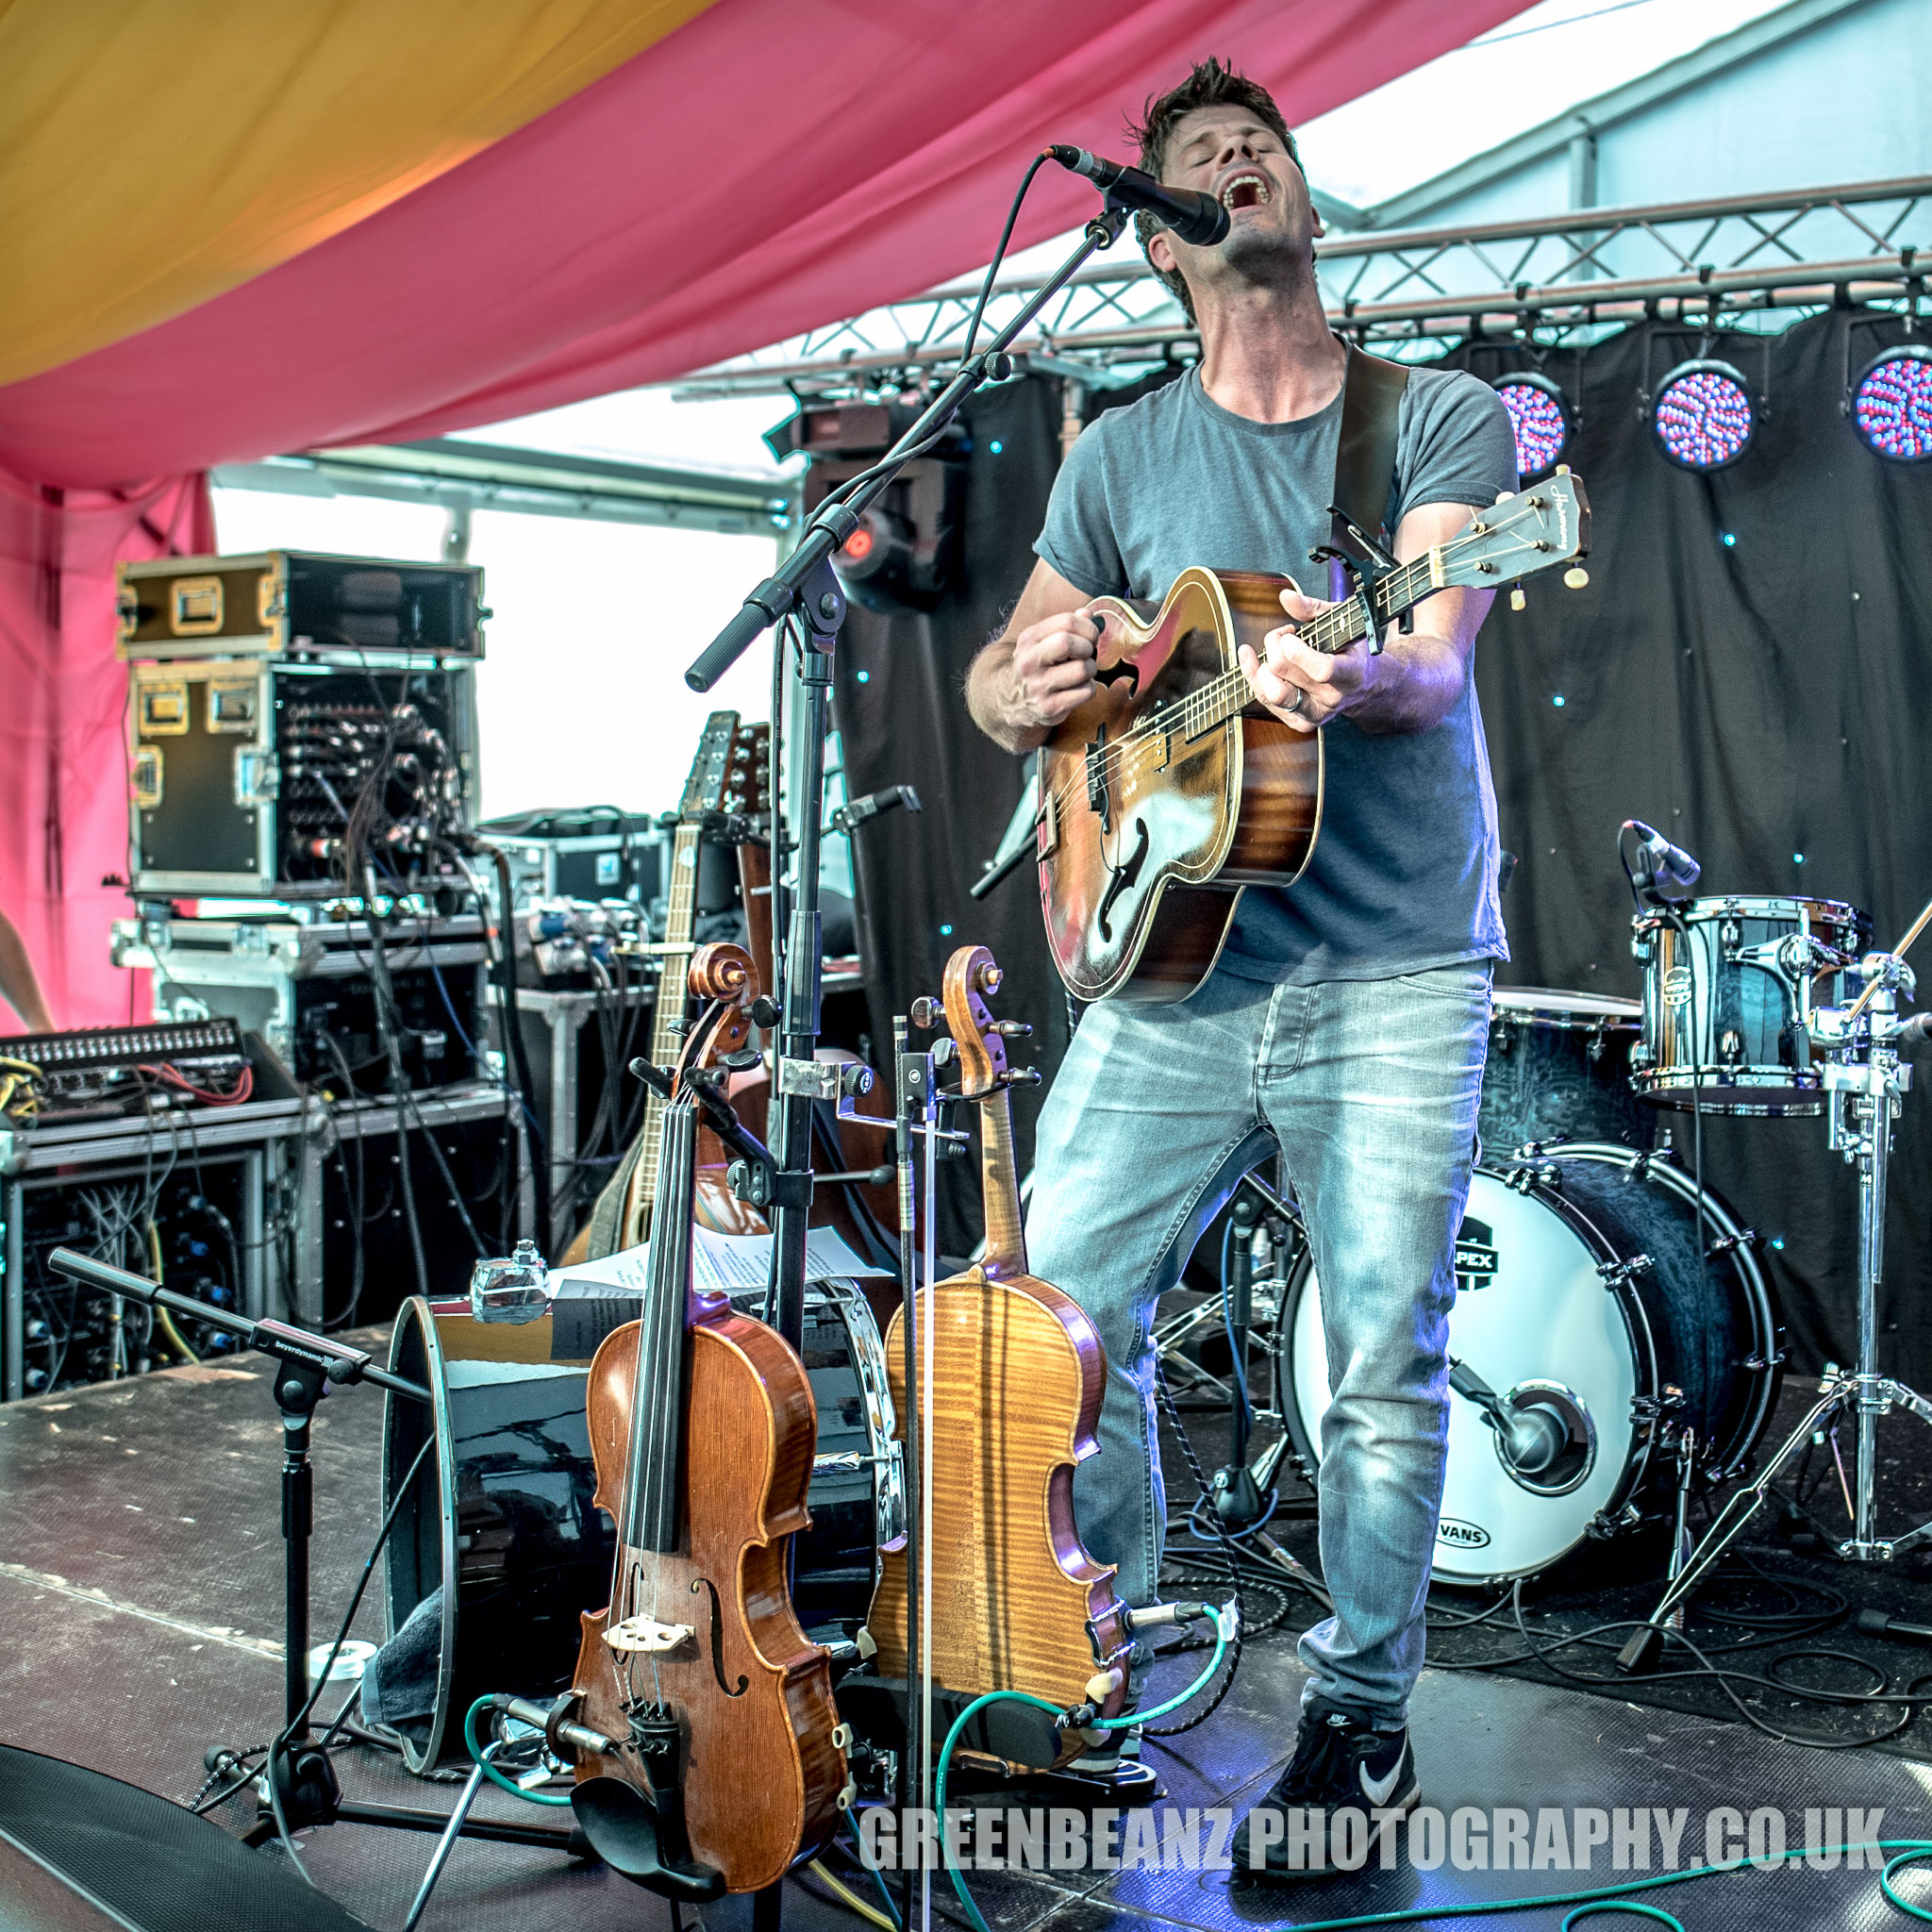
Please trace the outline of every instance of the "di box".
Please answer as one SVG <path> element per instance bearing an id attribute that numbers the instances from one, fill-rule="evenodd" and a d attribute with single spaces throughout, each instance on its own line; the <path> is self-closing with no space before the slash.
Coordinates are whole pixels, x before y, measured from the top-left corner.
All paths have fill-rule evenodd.
<path id="1" fill-rule="evenodd" d="M 394 657 L 480 659 L 484 654 L 481 567 L 467 564 L 418 562 L 276 551 L 253 556 L 173 558 L 120 565 L 117 575 L 120 656 L 132 660 L 231 656 L 343 658 L 358 663 Z"/>
<path id="2" fill-rule="evenodd" d="M 140 895 L 329 897 L 352 889 L 343 870 L 342 837 L 361 789 L 374 783 L 395 837 L 384 837 L 378 857 L 392 883 L 414 889 L 458 877 L 442 841 L 466 823 L 476 785 L 474 663 L 382 667 L 244 658 L 168 660 L 132 665 L 129 685 L 131 884 Z M 385 758 L 394 760 L 397 782 L 376 784 L 373 775 Z"/>

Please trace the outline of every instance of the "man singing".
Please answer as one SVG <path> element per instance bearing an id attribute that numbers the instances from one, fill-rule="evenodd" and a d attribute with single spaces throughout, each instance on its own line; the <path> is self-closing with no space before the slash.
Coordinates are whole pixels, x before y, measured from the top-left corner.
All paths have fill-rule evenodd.
<path id="1" fill-rule="evenodd" d="M 1085 1013 L 1041 1117 L 1028 1241 L 1037 1272 L 1073 1294 L 1097 1323 L 1111 1365 L 1097 1457 L 1080 1466 L 1074 1494 L 1083 1539 L 1130 1603 L 1156 1602 L 1165 1509 L 1153 1405 L 1152 1312 L 1240 1176 L 1278 1145 L 1318 1269 L 1332 1399 L 1322 1428 L 1319 1546 L 1335 1609 L 1300 1641 L 1307 1676 L 1293 1757 L 1264 1805 L 1403 1813 L 1419 1801 L 1407 1707 L 1424 1656 L 1424 1609 L 1444 1466 L 1453 1245 L 1469 1189 L 1493 961 L 1508 957 L 1497 899 L 1497 818 L 1471 661 L 1491 592 L 1451 588 L 1419 607 L 1412 632 L 1327 658 L 1297 642 L 1296 628 L 1324 605 L 1284 592 L 1285 623 L 1241 660 L 1256 703 L 1298 731 L 1324 730 L 1327 789 L 1318 848 L 1291 891 L 1248 890 L 1216 970 L 1190 998 L 1171 1007 L 1101 1003 Z M 1083 613 L 1098 595 L 1158 598 L 1188 565 L 1307 575 L 1309 550 L 1329 540 L 1347 352 L 1323 316 L 1311 244 L 1323 231 L 1283 116 L 1263 89 L 1210 60 L 1146 109 L 1140 165 L 1168 184 L 1214 194 L 1231 212 L 1224 239 L 1197 247 L 1139 217 L 1147 258 L 1199 325 L 1200 361 L 1165 388 L 1099 417 L 1076 443 L 1056 481 L 1032 575 L 1005 632 L 974 660 L 966 693 L 975 722 L 1008 750 L 1026 752 L 1093 694 L 1097 624 Z M 1510 425 L 1494 392 L 1468 375 L 1415 369 L 1401 397 L 1389 525 L 1398 560 L 1417 557 L 1517 483 Z M 1249 1864 L 1244 1823 L 1234 1854 Z"/>

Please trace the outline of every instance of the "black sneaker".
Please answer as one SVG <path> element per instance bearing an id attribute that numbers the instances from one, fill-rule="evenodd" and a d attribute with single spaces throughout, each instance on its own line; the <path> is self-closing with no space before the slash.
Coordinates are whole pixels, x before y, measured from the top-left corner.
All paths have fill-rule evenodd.
<path id="1" fill-rule="evenodd" d="M 1366 1720 L 1317 1699 L 1301 1717 L 1295 1753 L 1284 1772 L 1234 1832 L 1231 1848 L 1235 1875 L 1304 1876 L 1356 1870 L 1376 1858 L 1374 1840 L 1379 1830 L 1418 1805 L 1420 1790 L 1407 1732 L 1377 1732 Z M 1251 1828 L 1262 1843 L 1259 1863 L 1251 1848 Z M 1256 1821 L 1266 1814 L 1268 1823 L 1257 1828 Z"/>

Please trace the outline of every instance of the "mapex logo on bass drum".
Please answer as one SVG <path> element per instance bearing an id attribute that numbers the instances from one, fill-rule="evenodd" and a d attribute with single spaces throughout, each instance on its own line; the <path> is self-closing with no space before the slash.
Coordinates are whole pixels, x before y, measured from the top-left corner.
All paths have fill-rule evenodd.
<path id="1" fill-rule="evenodd" d="M 1664 1003 L 1671 1008 L 1686 1007 L 1691 1000 L 1694 983 L 1693 974 L 1688 967 L 1674 967 L 1663 975 L 1662 991 Z"/>
<path id="2" fill-rule="evenodd" d="M 1489 1546 L 1491 1541 L 1489 1532 L 1477 1524 L 1455 1518 L 1443 1517 L 1439 1520 L 1437 1541 L 1459 1548 L 1476 1549 Z"/>

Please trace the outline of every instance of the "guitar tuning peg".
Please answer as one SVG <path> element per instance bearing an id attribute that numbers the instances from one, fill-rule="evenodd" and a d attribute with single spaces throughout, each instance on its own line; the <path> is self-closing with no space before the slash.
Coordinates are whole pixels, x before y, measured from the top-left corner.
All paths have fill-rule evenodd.
<path id="1" fill-rule="evenodd" d="M 1499 505 L 1511 499 L 1515 492 L 1505 491 L 1497 491 L 1495 503 Z"/>
<path id="2" fill-rule="evenodd" d="M 1520 582 L 1511 586 L 1509 593 L 1509 608 L 1514 611 L 1520 612 L 1526 608 L 1526 595 Z"/>
<path id="3" fill-rule="evenodd" d="M 1560 475 L 1567 475 L 1571 474 L 1571 467 L 1566 464 L 1557 464 L 1554 474 Z"/>
<path id="4" fill-rule="evenodd" d="M 1568 569 L 1564 575 L 1564 584 L 1573 591 L 1582 589 L 1590 583 L 1589 572 L 1580 565 Z"/>

